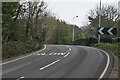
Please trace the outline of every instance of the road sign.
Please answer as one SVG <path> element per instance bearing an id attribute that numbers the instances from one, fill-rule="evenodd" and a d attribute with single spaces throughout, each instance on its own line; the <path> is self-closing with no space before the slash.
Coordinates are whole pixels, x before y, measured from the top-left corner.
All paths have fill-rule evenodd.
<path id="1" fill-rule="evenodd" d="M 117 28 L 107 28 L 101 27 L 99 28 L 98 29 L 98 34 L 105 35 L 103 34 L 113 35 L 117 35 Z"/>

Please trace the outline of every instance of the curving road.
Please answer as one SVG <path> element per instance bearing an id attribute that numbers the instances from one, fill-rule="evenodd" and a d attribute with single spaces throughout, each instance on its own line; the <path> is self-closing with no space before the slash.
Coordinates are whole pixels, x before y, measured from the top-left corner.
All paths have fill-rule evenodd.
<path id="1" fill-rule="evenodd" d="M 102 50 L 96 48 L 83 46 L 79 46 L 61 45 L 45 45 L 44 49 L 22 57 L 17 59 L 6 62 L 2 64 L 3 73 L 2 77 L 5 79 L 6 78 L 15 78 L 15 80 L 20 80 L 24 78 L 99 78 L 97 79 L 104 78 L 108 78 L 111 72 L 113 65 L 114 58 L 113 58 L 112 54 L 106 52 Z"/>

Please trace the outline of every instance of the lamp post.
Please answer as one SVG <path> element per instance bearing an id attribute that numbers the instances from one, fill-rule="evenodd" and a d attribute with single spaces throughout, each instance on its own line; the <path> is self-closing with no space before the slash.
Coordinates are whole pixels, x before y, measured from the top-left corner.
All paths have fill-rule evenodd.
<path id="1" fill-rule="evenodd" d="M 79 16 L 75 16 L 74 18 L 73 16 L 73 35 L 72 40 L 74 43 L 74 19 L 78 17 Z"/>

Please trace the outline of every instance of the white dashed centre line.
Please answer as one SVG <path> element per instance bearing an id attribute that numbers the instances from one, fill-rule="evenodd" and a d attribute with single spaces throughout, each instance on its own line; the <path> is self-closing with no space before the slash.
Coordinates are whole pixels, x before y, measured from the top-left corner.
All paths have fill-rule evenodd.
<path id="1" fill-rule="evenodd" d="M 67 57 L 70 53 L 69 51 L 64 57 Z"/>
<path id="2" fill-rule="evenodd" d="M 57 60 L 53 62 L 39 69 L 42 70 L 56 63 L 60 61 L 61 60 Z"/>

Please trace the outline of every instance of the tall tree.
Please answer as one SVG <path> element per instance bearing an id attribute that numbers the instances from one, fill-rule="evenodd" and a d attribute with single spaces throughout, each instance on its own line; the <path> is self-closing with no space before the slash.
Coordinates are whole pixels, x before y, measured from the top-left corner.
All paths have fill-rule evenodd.
<path id="1" fill-rule="evenodd" d="M 21 3 L 22 6 L 21 11 L 19 16 L 21 20 L 26 20 L 26 22 L 24 26 L 25 28 L 25 33 L 27 38 L 32 40 L 34 37 L 38 37 L 37 35 L 39 35 L 39 39 L 40 38 L 42 39 L 42 37 L 40 37 L 41 33 L 43 31 L 42 28 L 44 22 L 46 18 L 48 13 L 47 8 L 47 4 L 45 2 L 41 1 L 37 2 L 25 2 Z"/>
<path id="2" fill-rule="evenodd" d="M 10 3 L 6 2 L 2 2 L 2 17 L 3 15 L 2 20 L 3 20 L 2 23 L 2 31 L 3 29 L 2 34 L 3 38 L 3 42 L 8 42 L 10 40 L 18 40 L 19 38 L 18 31 L 19 29 L 18 22 L 14 20 L 16 13 L 17 7 L 18 9 L 19 3 L 17 2 L 8 2 Z"/>
<path id="3" fill-rule="evenodd" d="M 109 5 L 103 5 L 101 9 L 101 27 L 119 27 L 117 26 L 118 22 L 118 16 L 119 18 L 118 10 L 115 6 Z M 99 24 L 99 20 L 100 10 L 98 5 L 95 9 L 91 10 L 90 11 L 88 17 L 88 21 L 89 25 L 88 23 L 86 27 L 90 27 L 88 28 L 85 29 L 90 29 L 90 31 L 94 32 L 93 35 L 93 36 L 97 35 L 97 31 Z"/>

